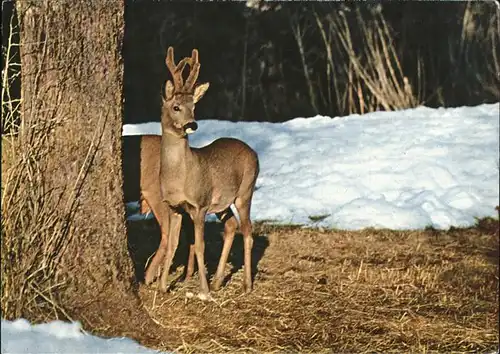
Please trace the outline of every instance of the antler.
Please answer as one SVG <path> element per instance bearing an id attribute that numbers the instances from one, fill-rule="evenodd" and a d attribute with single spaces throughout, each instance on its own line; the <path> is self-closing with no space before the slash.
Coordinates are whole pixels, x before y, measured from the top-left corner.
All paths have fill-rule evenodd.
<path id="1" fill-rule="evenodd" d="M 173 47 L 169 47 L 167 51 L 166 64 L 168 68 L 172 75 L 174 84 L 174 88 L 176 92 L 192 92 L 194 88 L 195 83 L 199 74 L 200 64 L 198 58 L 198 51 L 195 49 L 193 49 L 191 57 L 187 57 L 182 59 L 177 65 L 175 65 L 173 53 Z M 182 73 L 187 63 L 190 67 L 190 72 L 185 84 L 183 82 Z"/>
<path id="2" fill-rule="evenodd" d="M 174 57 L 173 52 L 174 52 L 173 47 L 169 47 L 167 51 L 166 64 L 168 68 L 171 73 L 173 80 L 175 91 L 181 91 L 183 86 L 182 73 L 187 62 L 186 58 L 182 59 L 179 64 L 175 65 Z"/>
<path id="3" fill-rule="evenodd" d="M 192 52 L 192 56 L 189 63 L 191 70 L 187 79 L 184 87 L 186 91 L 190 92 L 194 90 L 194 86 L 199 74 L 200 66 L 200 64 L 198 58 L 198 53 L 197 49 L 193 49 Z"/>

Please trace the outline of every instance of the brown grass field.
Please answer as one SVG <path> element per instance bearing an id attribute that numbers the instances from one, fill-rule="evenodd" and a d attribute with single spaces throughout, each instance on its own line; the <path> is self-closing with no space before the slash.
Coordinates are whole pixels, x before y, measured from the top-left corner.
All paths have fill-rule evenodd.
<path id="1" fill-rule="evenodd" d="M 157 337 L 155 341 L 141 340 L 143 345 L 166 351 L 186 353 L 223 352 L 298 352 L 305 353 L 348 352 L 352 353 L 377 352 L 489 352 L 498 350 L 499 220 L 482 219 L 475 227 L 442 231 L 431 229 L 416 231 L 397 231 L 368 229 L 356 232 L 255 225 L 254 260 L 257 266 L 253 293 L 243 295 L 241 264 L 242 246 L 241 237 L 236 238 L 227 269 L 228 281 L 220 291 L 213 294 L 213 301 L 203 302 L 196 297 L 198 286 L 198 276 L 187 282 L 182 282 L 182 264 L 170 278 L 174 284 L 170 293 L 161 293 L 152 286 L 140 286 L 139 293 L 142 304 L 159 328 L 150 336 Z M 135 258 L 139 277 L 146 260 L 139 255 L 147 235 L 158 231 L 154 221 L 129 222 L 129 233 L 141 239 L 130 238 L 131 251 Z M 209 276 L 213 274 L 222 245 L 220 224 L 207 224 L 206 236 Z M 186 258 L 186 246 L 181 243 L 176 259 Z"/>

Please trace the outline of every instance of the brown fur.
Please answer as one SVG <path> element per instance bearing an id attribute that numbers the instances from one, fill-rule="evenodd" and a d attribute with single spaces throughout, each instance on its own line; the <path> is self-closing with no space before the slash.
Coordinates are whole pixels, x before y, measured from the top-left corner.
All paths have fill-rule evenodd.
<path id="1" fill-rule="evenodd" d="M 146 135 L 141 137 L 141 175 L 140 179 L 141 201 L 141 213 L 152 212 L 160 225 L 161 233 L 161 239 L 159 247 L 145 273 L 145 280 L 146 284 L 150 284 L 156 276 L 159 266 L 165 255 L 167 249 L 169 224 L 167 215 L 165 210 L 166 206 L 162 203 L 159 177 L 160 171 L 160 161 L 161 137 L 156 135 Z M 191 245 L 189 255 L 186 276 L 186 280 L 192 276 L 194 269 L 194 245 Z"/>
<path id="2" fill-rule="evenodd" d="M 196 77 L 190 77 L 193 84 L 189 86 L 173 85 L 171 81 L 166 82 L 166 95 L 163 101 L 161 124 L 162 128 L 160 173 L 161 196 L 166 204 L 170 224 L 169 239 L 164 268 L 160 281 L 160 288 L 166 291 L 168 272 L 178 243 L 183 211 L 188 213 L 193 221 L 195 233 L 195 250 L 200 278 L 201 294 L 207 295 L 209 290 L 205 272 L 204 255 L 204 222 L 206 213 L 217 213 L 224 221 L 225 225 L 223 250 L 215 276 L 213 288 L 217 290 L 222 283 L 225 266 L 238 224 L 237 220 L 229 208 L 231 204 L 235 205 L 240 217 L 240 226 L 244 239 L 244 285 L 247 292 L 251 290 L 252 285 L 251 272 L 252 227 L 250 219 L 250 207 L 254 189 L 259 170 L 258 155 L 244 142 L 230 138 L 221 138 L 202 148 L 196 149 L 189 146 L 187 135 L 190 131 L 197 130 L 194 118 L 194 105 L 203 95 L 208 88 L 208 83 L 193 88 Z M 171 70 L 175 82 L 182 81 L 182 72 Z M 191 66 L 199 67 L 197 52 L 193 51 Z M 173 50 L 169 48 L 169 57 L 173 57 Z M 177 92 L 177 87 L 183 87 L 181 93 Z"/>

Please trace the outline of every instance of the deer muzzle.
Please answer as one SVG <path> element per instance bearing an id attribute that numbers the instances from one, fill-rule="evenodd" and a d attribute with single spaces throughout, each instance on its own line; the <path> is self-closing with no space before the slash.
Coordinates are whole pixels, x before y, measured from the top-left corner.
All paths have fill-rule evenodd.
<path id="1" fill-rule="evenodd" d="M 186 134 L 189 134 L 193 133 L 197 130 L 198 126 L 198 125 L 195 121 L 188 123 L 183 126 L 183 128 Z"/>

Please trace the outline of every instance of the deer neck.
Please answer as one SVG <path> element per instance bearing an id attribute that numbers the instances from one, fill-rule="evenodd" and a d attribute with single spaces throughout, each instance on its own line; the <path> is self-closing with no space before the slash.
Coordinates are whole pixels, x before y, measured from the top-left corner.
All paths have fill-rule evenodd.
<path id="1" fill-rule="evenodd" d="M 187 136 L 183 137 L 179 137 L 174 135 L 165 129 L 162 129 L 161 150 L 161 174 L 165 176 L 170 176 L 178 178 L 184 178 L 187 168 L 187 167 L 192 159 L 193 154 L 189 144 Z"/>

